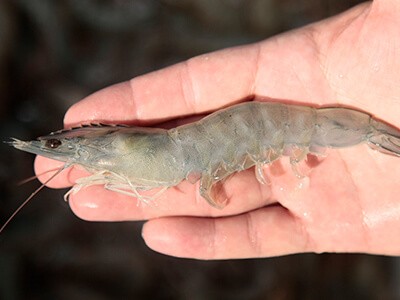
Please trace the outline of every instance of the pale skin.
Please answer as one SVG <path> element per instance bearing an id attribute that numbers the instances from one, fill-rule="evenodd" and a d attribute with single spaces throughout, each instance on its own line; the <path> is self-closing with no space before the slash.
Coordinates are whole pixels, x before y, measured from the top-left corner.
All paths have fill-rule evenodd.
<path id="1" fill-rule="evenodd" d="M 175 256 L 202 259 L 219 259 L 265 257 L 305 252 L 359 252 L 394 255 L 400 255 L 400 158 L 382 154 L 363 146 L 329 151 L 328 156 L 313 168 L 306 179 L 300 180 L 292 173 L 286 157 L 266 171 L 272 185 L 259 185 L 252 170 L 239 173 L 226 183 L 225 190 L 230 199 L 228 204 L 222 211 L 211 207 L 198 194 L 198 184 L 183 182 L 176 188 L 171 188 L 157 200 L 155 205 L 137 205 L 136 199 L 104 190 L 101 186 L 90 187 L 70 196 L 70 205 L 76 215 L 87 220 L 118 221 L 127 220 L 147 220 L 143 228 L 143 237 L 148 246 L 156 251 Z M 213 111 L 253 95 L 311 105 L 345 105 L 369 112 L 395 126 L 400 128 L 400 2 L 382 0 L 360 5 L 336 17 L 255 44 L 228 49 L 194 58 L 180 64 L 106 88 L 77 103 L 68 110 L 64 120 L 66 126 L 97 121 L 146 125 L 185 116 Z M 75 167 L 63 172 L 47 185 L 56 188 L 71 186 L 75 179 L 88 173 Z M 38 174 L 63 164 L 38 156 L 35 167 Z M 39 177 L 44 181 L 50 174 Z"/>

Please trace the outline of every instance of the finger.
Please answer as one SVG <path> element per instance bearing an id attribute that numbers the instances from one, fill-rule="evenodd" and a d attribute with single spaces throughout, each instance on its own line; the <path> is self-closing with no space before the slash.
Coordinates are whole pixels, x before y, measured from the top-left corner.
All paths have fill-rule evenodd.
<path id="1" fill-rule="evenodd" d="M 280 206 L 271 206 L 237 216 L 218 218 L 173 217 L 156 219 L 149 221 L 144 225 L 142 235 L 147 245 L 155 251 L 174 256 L 201 259 L 219 259 L 265 257 L 312 251 L 311 244 L 300 223 L 287 210 Z"/>
<path id="2" fill-rule="evenodd" d="M 65 117 L 65 125 L 78 124 L 84 121 L 132 121 L 141 122 L 149 120 L 161 120 L 213 110 L 237 101 L 252 94 L 254 74 L 256 70 L 258 47 L 257 45 L 237 47 L 199 56 L 182 63 L 135 78 L 130 81 L 112 86 L 95 93 L 71 107 Z"/>
<path id="3" fill-rule="evenodd" d="M 68 187 L 74 184 L 78 178 L 83 177 L 90 175 L 90 173 L 82 168 L 74 166 L 76 167 L 70 167 L 64 170 L 45 185 L 52 188 L 63 188 Z M 42 183 L 47 181 L 56 171 L 58 169 L 64 167 L 65 163 L 58 161 L 49 159 L 41 156 L 36 156 L 34 164 L 35 174 L 42 174 L 37 177 Z M 56 170 L 51 172 L 45 172 L 49 170 Z"/>
<path id="4" fill-rule="evenodd" d="M 147 203 L 132 197 L 105 190 L 99 186 L 87 187 L 76 194 L 70 196 L 69 204 L 76 215 L 85 220 L 98 221 L 144 220 L 157 217 L 182 215 L 193 216 L 213 216 L 232 215 L 264 206 L 273 202 L 270 196 L 270 187 L 267 185 L 260 185 L 253 174 L 254 170 L 246 170 L 234 176 L 228 181 L 223 186 L 225 194 L 228 199 L 228 205 L 223 209 L 218 209 L 211 206 L 199 195 L 199 184 L 191 184 L 185 181 L 176 188 L 169 189 L 160 197 Z"/>

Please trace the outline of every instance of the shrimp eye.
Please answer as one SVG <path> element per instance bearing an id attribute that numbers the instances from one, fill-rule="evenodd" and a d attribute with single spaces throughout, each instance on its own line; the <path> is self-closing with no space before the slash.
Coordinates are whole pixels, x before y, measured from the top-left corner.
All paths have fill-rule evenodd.
<path id="1" fill-rule="evenodd" d="M 60 140 L 56 139 L 50 139 L 46 141 L 45 146 L 48 148 L 54 149 L 59 147 L 62 143 Z"/>

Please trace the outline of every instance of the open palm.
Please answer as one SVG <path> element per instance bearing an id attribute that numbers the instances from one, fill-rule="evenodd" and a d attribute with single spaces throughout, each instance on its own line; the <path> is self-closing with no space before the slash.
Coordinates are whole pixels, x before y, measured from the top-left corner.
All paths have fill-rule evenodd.
<path id="1" fill-rule="evenodd" d="M 71 207 L 79 217 L 89 220 L 150 220 L 144 225 L 143 234 L 146 243 L 153 249 L 170 255 L 208 259 L 225 258 L 260 257 L 302 252 L 364 252 L 388 254 L 400 254 L 400 214 L 400 159 L 377 152 L 363 145 L 356 147 L 329 151 L 327 157 L 318 161 L 305 178 L 299 180 L 292 172 L 285 157 L 267 169 L 271 185 L 259 185 L 251 169 L 238 173 L 226 183 L 225 190 L 230 200 L 226 208 L 220 210 L 210 207 L 199 195 L 197 186 L 184 181 L 176 188 L 171 188 L 152 205 L 138 205 L 135 199 L 107 191 L 98 185 L 87 188 L 70 197 Z M 65 121 L 67 126 L 97 121 L 146 125 L 212 111 L 252 96 L 316 106 L 323 105 L 344 105 L 362 110 L 399 127 L 400 99 L 400 20 L 400 5 L 389 1 L 377 1 L 358 6 L 341 15 L 259 43 L 225 50 L 196 57 L 185 62 L 99 91 L 73 106 L 66 114 Z M 64 187 L 72 184 L 84 171 L 74 168 L 63 173 L 51 183 L 51 187 Z M 35 169 L 40 173 L 61 164 L 38 156 Z"/>

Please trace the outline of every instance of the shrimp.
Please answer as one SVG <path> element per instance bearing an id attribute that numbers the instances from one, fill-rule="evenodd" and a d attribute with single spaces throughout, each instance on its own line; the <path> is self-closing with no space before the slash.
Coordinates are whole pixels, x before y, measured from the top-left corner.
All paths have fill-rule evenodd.
<path id="1" fill-rule="evenodd" d="M 22 141 L 15 139 L 9 143 L 17 149 L 65 162 L 65 167 L 79 165 L 91 172 L 90 176 L 78 179 L 73 187 L 66 195 L 77 192 L 84 187 L 94 185 L 103 185 L 105 189 L 146 200 L 151 200 L 167 188 L 175 186 L 185 179 L 193 183 L 200 180 L 200 193 L 213 207 L 222 208 L 227 204 L 227 200 L 216 197 L 213 187 L 234 173 L 254 166 L 257 180 L 264 185 L 267 181 L 263 172 L 263 165 L 270 164 L 282 156 L 289 156 L 290 162 L 294 167 L 309 154 L 321 154 L 321 149 L 349 147 L 363 143 L 383 153 L 400 157 L 400 130 L 376 119 L 367 113 L 343 107 L 315 108 L 305 106 L 253 101 L 232 106 L 213 113 L 196 122 L 169 129 L 137 127 L 129 127 L 117 125 L 90 125 L 54 132 L 33 141 Z M 159 192 L 151 196 L 144 196 L 139 192 L 149 190 L 159 188 Z"/>

